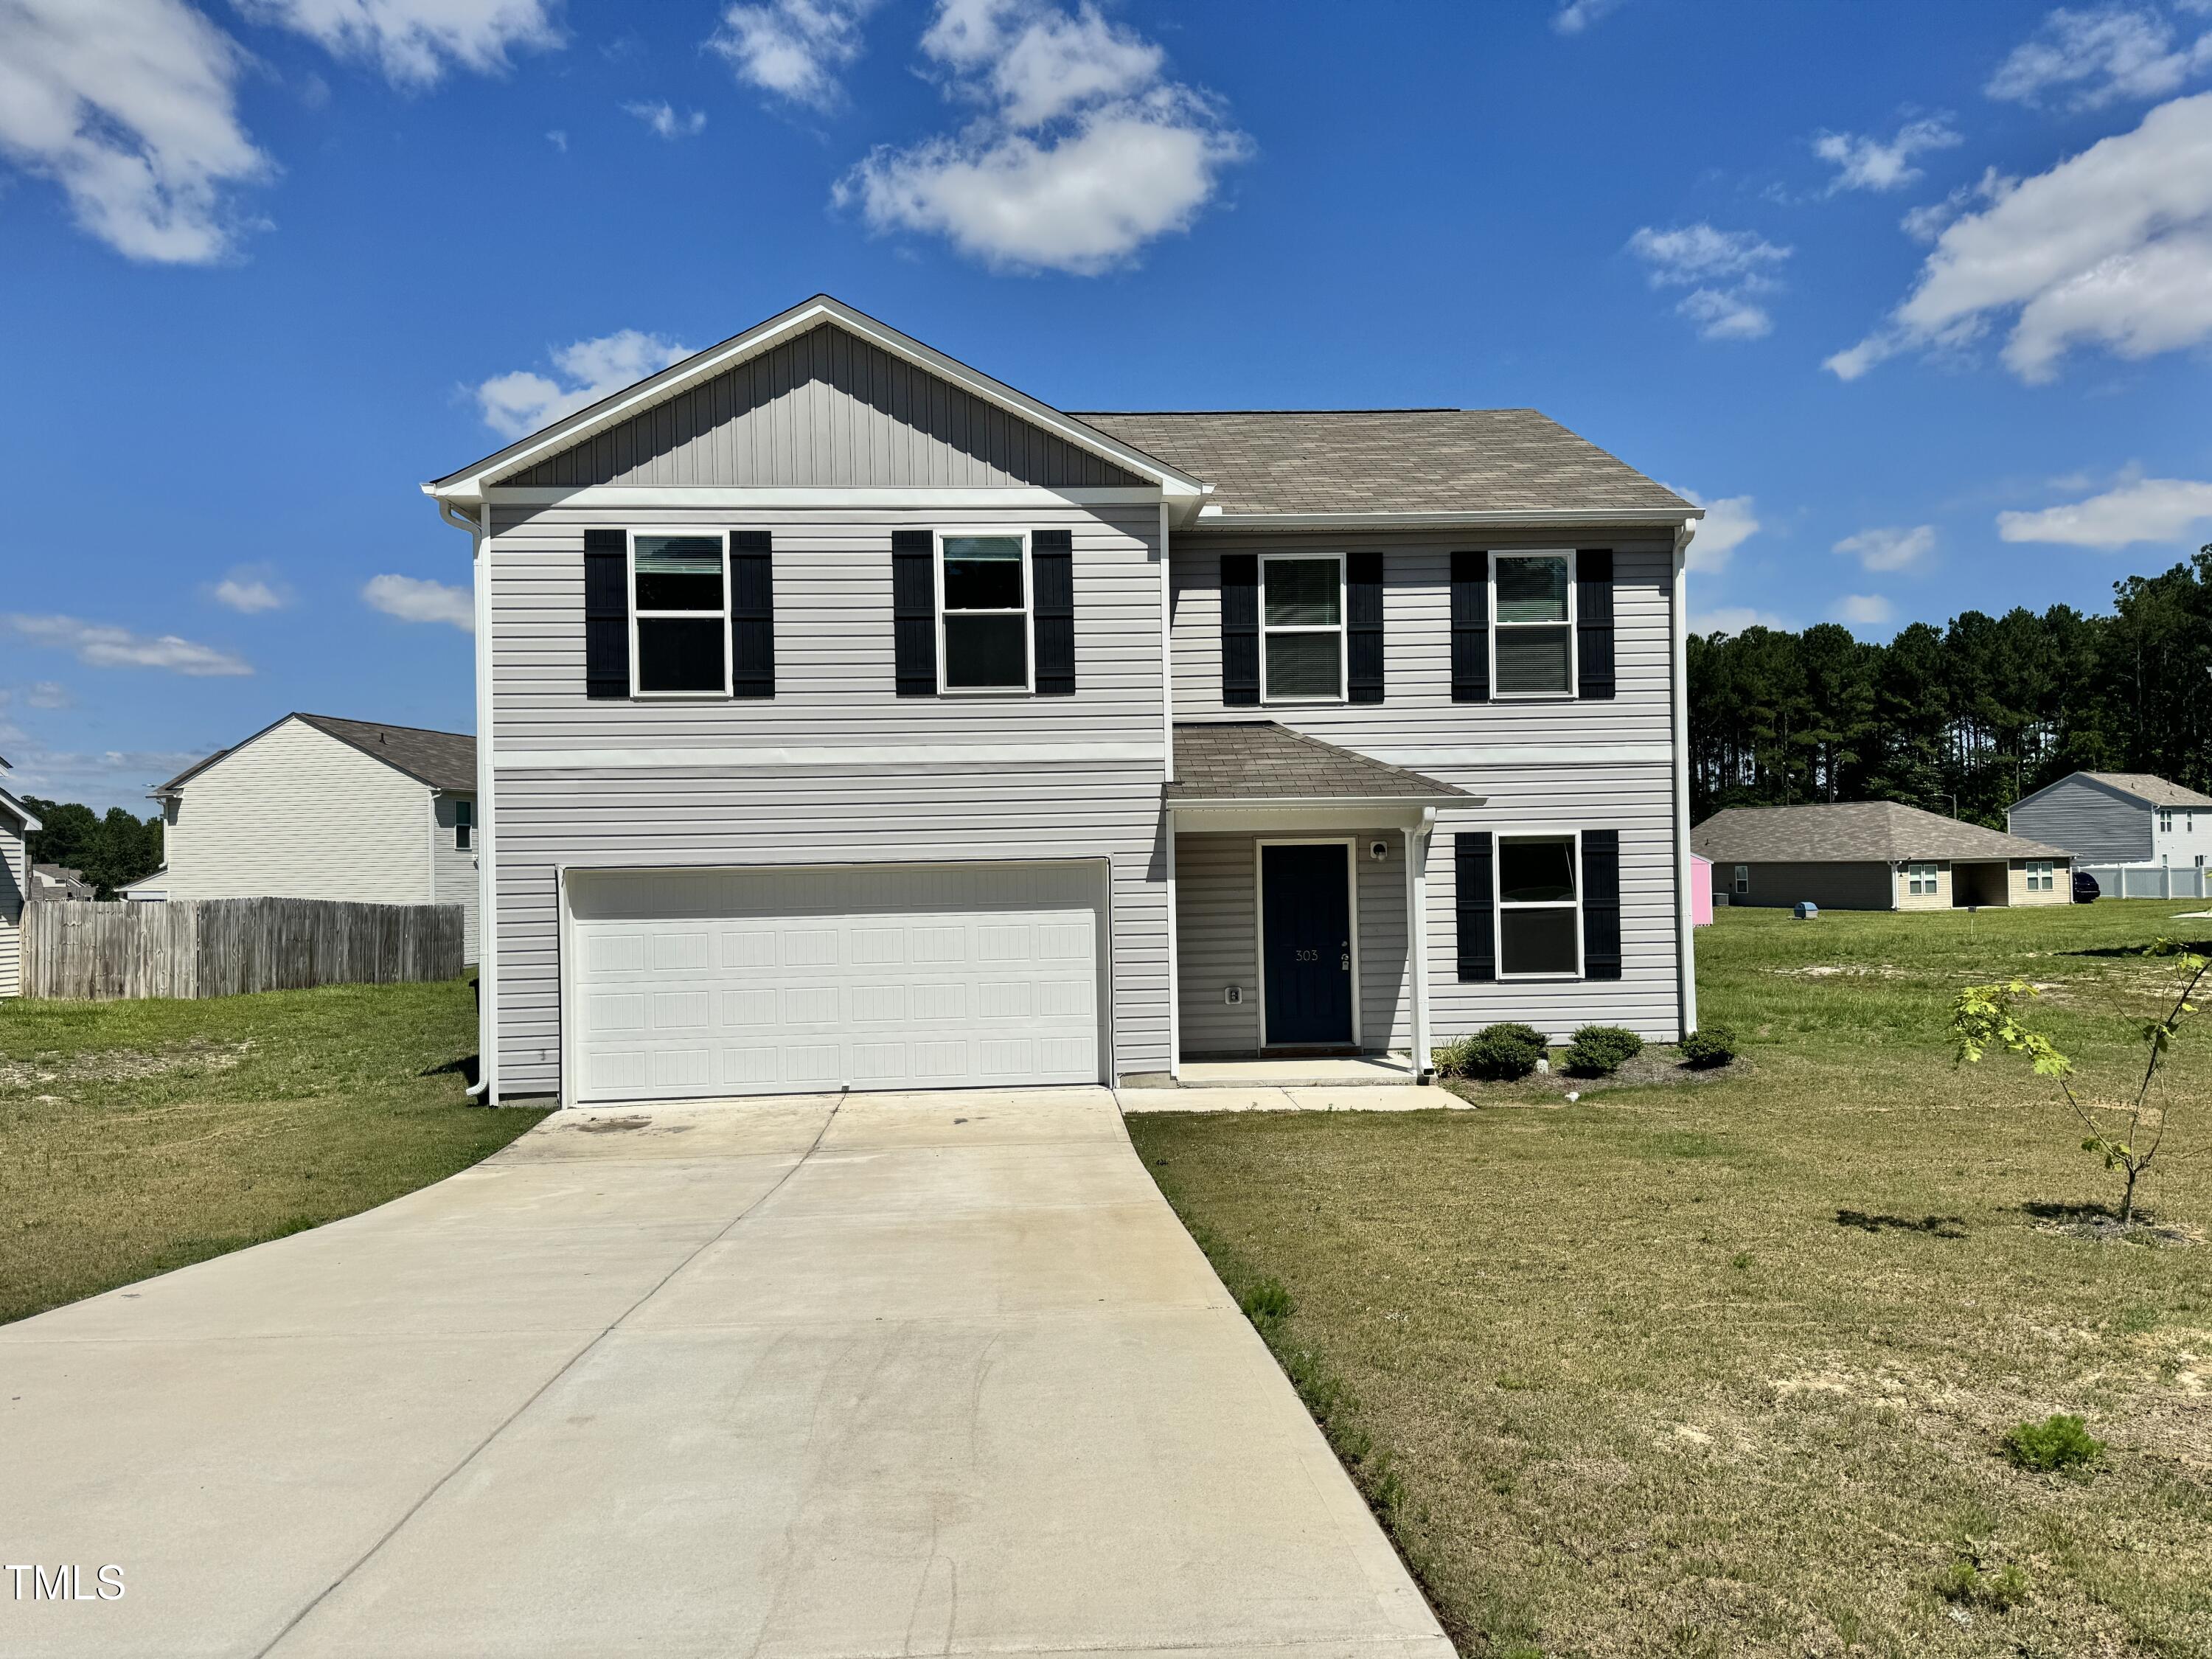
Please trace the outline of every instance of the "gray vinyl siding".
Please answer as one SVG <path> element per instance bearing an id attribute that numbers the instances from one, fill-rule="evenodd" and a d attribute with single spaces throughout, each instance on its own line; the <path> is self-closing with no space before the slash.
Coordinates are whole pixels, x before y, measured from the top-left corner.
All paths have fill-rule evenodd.
<path id="1" fill-rule="evenodd" d="M 1590 532 L 1572 536 L 1548 532 L 1363 536 L 1176 532 L 1171 540 L 1175 717 L 1178 720 L 1272 718 L 1319 737 L 1418 767 L 1419 758 L 1394 752 L 1422 747 L 1483 744 L 1571 748 L 1670 742 L 1672 538 Z M 1378 551 L 1383 552 L 1386 697 L 1382 704 L 1226 708 L 1221 699 L 1219 559 L 1222 552 Z M 1483 704 L 1455 704 L 1451 698 L 1449 610 L 1450 556 L 1455 549 L 1579 547 L 1613 549 L 1617 696 L 1607 701 L 1496 701 Z"/>
<path id="2" fill-rule="evenodd" d="M 591 510 L 501 507 L 492 543 L 501 1092 L 508 1096 L 559 1091 L 558 868 L 1107 859 L 1110 871 L 1115 1067 L 1121 1073 L 1165 1070 L 1168 1041 L 1165 876 L 1158 808 L 1164 749 L 1157 507 L 1012 509 L 980 497 L 977 507 L 931 510 Z M 608 524 L 767 528 L 774 536 L 777 695 L 769 701 L 591 702 L 583 696 L 582 529 Z M 1074 551 L 1078 692 L 1072 697 L 897 698 L 894 690 L 890 545 L 893 528 L 985 525 L 1072 530 Z M 812 765 L 773 751 L 950 744 L 1054 745 L 1064 759 Z M 554 762 L 577 750 L 660 750 L 652 765 L 555 769 Z M 698 768 L 667 763 L 684 749 L 720 751 Z M 757 764 L 732 763 L 730 750 L 764 750 Z M 1101 744 L 1124 747 L 1118 758 L 1085 754 Z"/>
<path id="3" fill-rule="evenodd" d="M 1886 860 L 1844 862 L 1770 862 L 1748 864 L 1748 891 L 1740 895 L 1734 890 L 1735 862 L 1717 860 L 1713 866 L 1713 892 L 1735 907 L 1789 907 L 1804 900 L 1834 909 L 1885 910 L 1899 908 L 1903 880 Z M 1949 903 L 1948 885 L 1942 902 L 1946 908 Z"/>
<path id="4" fill-rule="evenodd" d="M 21 927 L 28 881 L 26 848 L 19 825 L 0 816 L 0 997 L 14 997 L 21 992 Z"/>
<path id="5" fill-rule="evenodd" d="M 727 487 L 976 486 L 1139 487 L 1148 482 L 827 323 L 569 449 L 499 481 L 507 485 Z"/>
<path id="6" fill-rule="evenodd" d="M 1261 994 L 1257 965 L 1257 860 L 1255 842 L 1305 838 L 1299 830 L 1185 834 L 1176 836 L 1177 961 L 1181 1048 L 1183 1059 L 1251 1054 L 1260 1048 Z M 1411 1041 L 1411 998 L 1407 949 L 1407 901 L 1403 830 L 1373 828 L 1355 832 L 1314 831 L 1314 840 L 1351 836 L 1356 879 L 1361 1048 L 1372 1051 L 1407 1048 Z M 1241 986 L 1244 1000 L 1236 1006 L 1224 1003 L 1225 987 Z M 1368 850 L 1377 841 L 1385 844 L 1386 858 L 1376 862 Z"/>
<path id="7" fill-rule="evenodd" d="M 1483 807 L 1440 811 L 1427 865 L 1431 1029 L 1437 1043 L 1498 1021 L 1526 1022 L 1562 1040 L 1582 1024 L 1622 1024 L 1651 1041 L 1674 1042 L 1680 1035 L 1671 769 L 1666 764 L 1559 764 L 1440 769 L 1438 776 L 1486 798 Z M 1613 828 L 1620 833 L 1623 971 L 1620 980 L 1458 981 L 1455 836 L 1460 831 L 1485 830 L 1501 835 Z"/>
<path id="8" fill-rule="evenodd" d="M 2073 853 L 2078 863 L 2142 863 L 2154 857 L 2154 810 L 2143 803 L 2118 794 L 2088 779 L 2076 775 L 2065 779 L 2011 809 L 2008 816 L 2009 833 Z"/>

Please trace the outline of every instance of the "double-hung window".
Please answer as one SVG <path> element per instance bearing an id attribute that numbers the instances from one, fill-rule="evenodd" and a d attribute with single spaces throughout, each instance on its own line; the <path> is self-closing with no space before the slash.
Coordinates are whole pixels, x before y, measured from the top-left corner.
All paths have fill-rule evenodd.
<path id="1" fill-rule="evenodd" d="M 1032 689 L 1030 549 L 1026 532 L 949 532 L 939 533 L 939 607 L 941 622 L 940 690 L 946 692 L 1026 692 Z"/>
<path id="2" fill-rule="evenodd" d="M 1571 555 L 1565 553 L 1495 552 L 1492 556 L 1493 610 L 1492 683 L 1496 698 L 1569 697 L 1575 693 L 1574 633 L 1575 595 Z"/>
<path id="3" fill-rule="evenodd" d="M 2026 885 L 2028 891 L 2051 891 L 2054 890 L 2053 862 L 2047 860 L 2029 860 L 2026 866 Z"/>
<path id="4" fill-rule="evenodd" d="M 2163 833 L 2172 833 L 2173 827 L 2173 814 L 2172 809 L 2160 809 L 2159 815 L 2159 829 Z"/>
<path id="5" fill-rule="evenodd" d="M 1739 896 L 1747 895 L 1750 886 L 1750 870 L 1748 866 L 1740 864 L 1734 866 L 1733 884 L 1735 893 Z"/>
<path id="6" fill-rule="evenodd" d="M 1938 866 L 1932 862 L 1911 862 L 1906 866 L 1908 896 L 1934 896 L 1938 891 Z"/>
<path id="7" fill-rule="evenodd" d="M 1262 556 L 1261 559 L 1261 700 L 1268 703 L 1339 702 L 1346 700 L 1344 560 L 1341 556 Z"/>
<path id="8" fill-rule="evenodd" d="M 455 845 L 457 850 L 471 850 L 472 844 L 473 820 L 473 802 L 466 799 L 457 799 L 454 803 L 455 821 Z"/>
<path id="9" fill-rule="evenodd" d="M 731 634 L 723 537 L 719 534 L 636 532 L 631 538 L 632 625 L 632 693 L 640 696 L 729 696 Z"/>
<path id="10" fill-rule="evenodd" d="M 1532 836 L 1500 836 L 1497 846 L 1499 977 L 1578 975 L 1582 971 L 1582 924 L 1576 874 L 1578 862 L 1577 837 L 1571 835 Z"/>

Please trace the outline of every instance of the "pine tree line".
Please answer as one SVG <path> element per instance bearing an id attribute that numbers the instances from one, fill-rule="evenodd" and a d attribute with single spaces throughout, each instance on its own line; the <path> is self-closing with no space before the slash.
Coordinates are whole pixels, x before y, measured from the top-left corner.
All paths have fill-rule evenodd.
<path id="1" fill-rule="evenodd" d="M 2116 582 L 2113 614 L 2093 617 L 2061 605 L 2039 614 L 2018 607 L 2000 617 L 1966 611 L 1942 627 L 1911 623 L 1886 645 L 1864 643 L 1835 623 L 1791 633 L 1757 627 L 1688 641 L 1692 819 L 1729 806 L 1890 799 L 2001 829 L 2009 804 L 2074 770 L 2152 772 L 2198 790 L 2212 790 L 2212 544 L 2184 565 Z"/>

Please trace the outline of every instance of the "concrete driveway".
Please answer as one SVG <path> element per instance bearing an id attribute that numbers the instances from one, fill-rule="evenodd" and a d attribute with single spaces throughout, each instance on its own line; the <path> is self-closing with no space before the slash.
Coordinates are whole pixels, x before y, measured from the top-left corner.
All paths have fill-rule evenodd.
<path id="1" fill-rule="evenodd" d="M 480 1167 L 373 1212 L 0 1328 L 0 1565 L 75 1566 L 75 1600 L 41 1599 L 39 1574 L 0 1574 L 0 1653 L 33 1655 L 762 1655 L 1257 1653 L 1449 1658 L 1449 1643 L 1297 1401 L 1134 1158 L 1110 1096 L 1097 1090 L 824 1099 L 556 1116 Z M 121 1567 L 122 1597 L 100 1600 L 99 1567 Z"/>

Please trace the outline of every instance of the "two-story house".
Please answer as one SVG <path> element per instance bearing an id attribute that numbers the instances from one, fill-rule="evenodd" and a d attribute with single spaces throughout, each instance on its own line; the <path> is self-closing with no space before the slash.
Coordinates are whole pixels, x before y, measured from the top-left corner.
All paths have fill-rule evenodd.
<path id="1" fill-rule="evenodd" d="M 574 1103 L 792 1091 L 1099 1082 L 1176 1073 L 1188 1058 L 1325 1053 L 1427 1055 L 1432 1042 L 1496 1020 L 1620 1024 L 1668 1042 L 1692 1027 L 1683 662 L 1685 550 L 1698 509 L 1532 410 L 1073 414 L 1051 407 L 828 297 L 817 297 L 423 488 L 475 547 L 486 1089 Z"/>
<path id="2" fill-rule="evenodd" d="M 2154 774 L 2075 772 L 2015 802 L 2007 814 L 2011 831 L 2065 848 L 2099 879 L 2106 896 L 2204 896 L 2207 860 L 2212 856 L 2212 797 Z"/>

